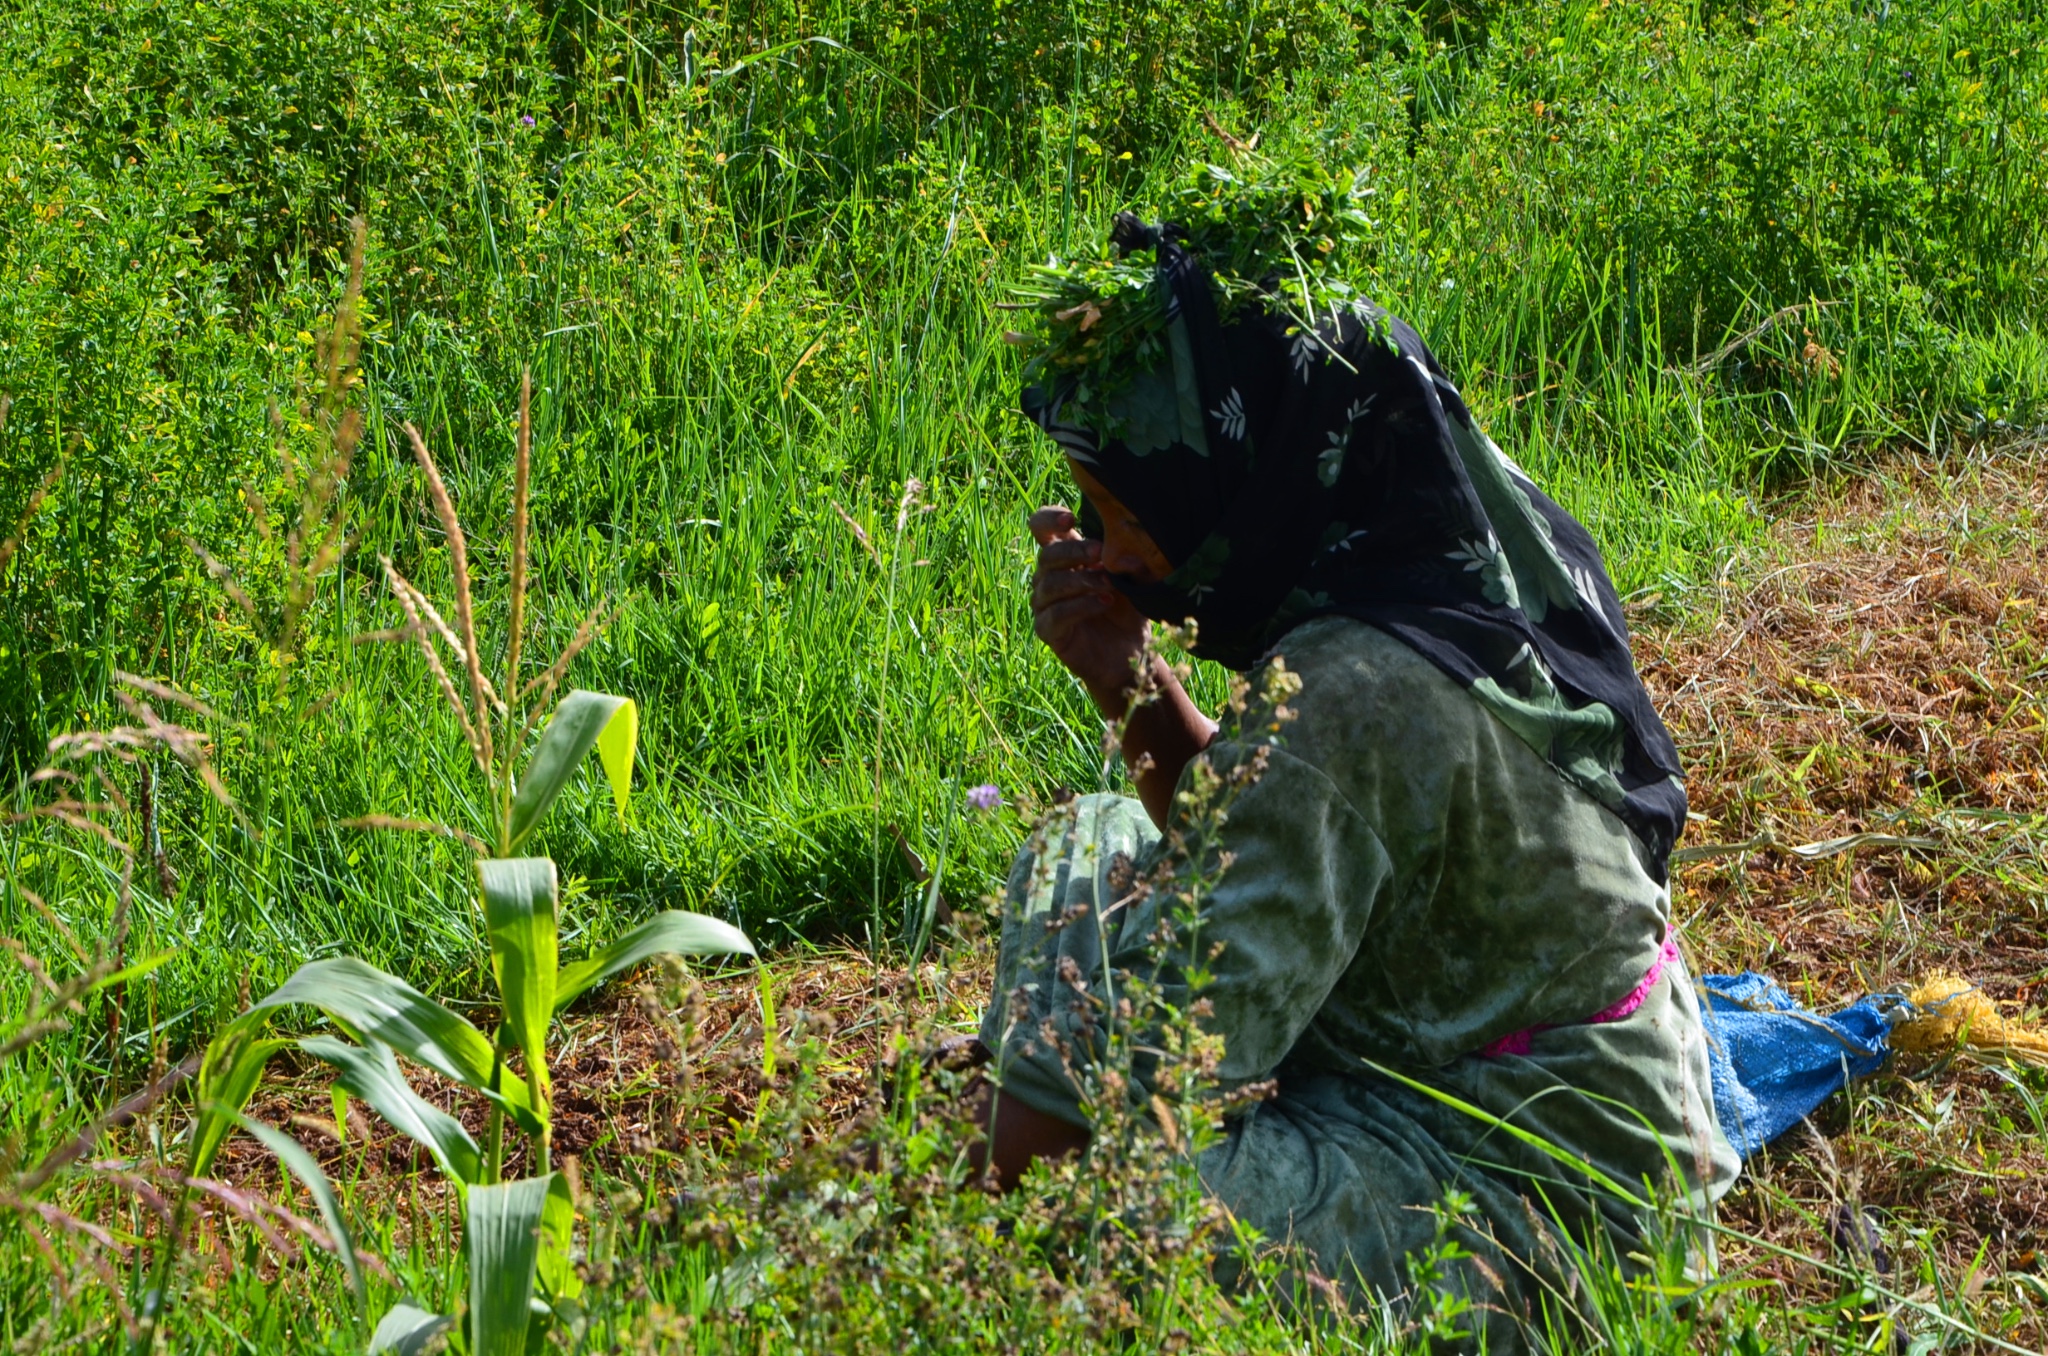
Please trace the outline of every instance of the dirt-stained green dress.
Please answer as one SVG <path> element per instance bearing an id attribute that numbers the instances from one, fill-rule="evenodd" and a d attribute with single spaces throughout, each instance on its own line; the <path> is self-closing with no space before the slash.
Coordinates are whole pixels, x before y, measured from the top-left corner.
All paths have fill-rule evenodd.
<path id="1" fill-rule="evenodd" d="M 1278 737 L 1226 730 L 1208 757 L 1227 767 L 1262 736 L 1275 742 L 1265 774 L 1231 806 L 1221 837 L 1234 859 L 1203 907 L 1203 938 L 1224 943 L 1207 996 L 1225 1046 L 1225 1083 L 1277 1080 L 1277 1094 L 1237 1115 L 1198 1168 L 1216 1198 L 1270 1239 L 1304 1244 L 1319 1268 L 1363 1300 L 1400 1298 L 1411 1285 L 1405 1258 L 1434 1239 L 1445 1190 L 1462 1189 L 1478 1208 L 1457 1235 L 1471 1255 L 1449 1280 L 1484 1307 L 1488 1350 L 1521 1346 L 1516 1316 L 1532 1315 L 1543 1285 L 1570 1285 L 1545 1230 L 1603 1228 L 1623 1257 L 1640 1241 L 1635 1213 L 1514 1137 L 1366 1068 L 1369 1060 L 1444 1091 L 1580 1156 L 1623 1184 L 1671 1183 L 1674 1168 L 1700 1209 L 1731 1185 L 1739 1164 L 1714 1121 L 1703 1033 L 1684 964 L 1671 962 L 1628 1017 L 1591 1026 L 1584 1020 L 1628 998 L 1660 959 L 1670 904 L 1631 831 L 1436 666 L 1373 626 L 1324 617 L 1288 633 L 1278 650 L 1304 684 Z M 1157 901 L 1142 900 L 1093 925 L 1045 926 L 1076 903 L 1092 908 L 1120 897 L 1106 880 L 1123 853 L 1142 871 L 1165 849 L 1137 801 L 1098 794 L 1059 810 L 1041 852 L 1020 857 L 1008 881 L 996 995 L 981 1029 L 1007 1092 L 1043 1112 L 1081 1124 L 1077 1090 L 1045 1035 L 1048 1021 L 1084 1059 L 1091 1040 L 1059 967 L 1070 956 L 1082 977 L 1147 966 Z M 1525 1054 L 1483 1055 L 1485 1047 L 1535 1027 Z M 1266 728 L 1256 707 L 1242 728 Z"/>

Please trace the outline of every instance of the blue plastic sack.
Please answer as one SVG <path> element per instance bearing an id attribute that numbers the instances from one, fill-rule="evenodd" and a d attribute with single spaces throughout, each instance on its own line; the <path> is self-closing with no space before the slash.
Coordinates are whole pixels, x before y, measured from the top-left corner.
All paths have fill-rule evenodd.
<path id="1" fill-rule="evenodd" d="M 1890 1028 L 1910 1009 L 1897 995 L 1872 995 L 1826 1017 L 1811 1012 L 1768 977 L 1746 971 L 1739 975 L 1705 975 L 1699 983 L 1710 1055 L 1712 1091 L 1721 1128 L 1741 1156 L 1748 1158 L 1811 1112 L 1850 1079 L 1877 1071 L 1888 1057 Z"/>

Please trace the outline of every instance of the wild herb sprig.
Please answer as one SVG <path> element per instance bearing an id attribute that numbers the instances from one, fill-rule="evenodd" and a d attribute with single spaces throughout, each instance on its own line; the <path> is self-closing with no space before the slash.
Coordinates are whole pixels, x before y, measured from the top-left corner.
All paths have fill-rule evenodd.
<path id="1" fill-rule="evenodd" d="M 1348 277 L 1377 226 L 1367 210 L 1372 194 L 1364 171 L 1336 169 L 1306 153 L 1274 159 L 1243 150 L 1233 166 L 1202 165 L 1169 191 L 1146 217 L 1166 223 L 1172 235 L 1207 268 L 1219 315 L 1227 325 L 1250 306 L 1263 307 L 1305 327 L 1361 299 Z M 1027 385 L 1066 375 L 1078 378 L 1069 403 L 1083 408 L 1116 391 L 1163 356 L 1169 301 L 1150 250 L 1121 255 L 1106 250 L 1107 257 L 1032 265 L 1013 292 L 1016 308 L 1037 314 L 1038 332 L 1025 336 Z"/>

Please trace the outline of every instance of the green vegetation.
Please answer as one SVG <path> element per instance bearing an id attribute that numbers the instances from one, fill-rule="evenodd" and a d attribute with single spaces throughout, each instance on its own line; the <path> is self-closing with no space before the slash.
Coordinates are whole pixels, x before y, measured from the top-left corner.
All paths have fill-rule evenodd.
<path id="1" fill-rule="evenodd" d="M 532 373 L 532 652 L 557 653 L 603 608 L 569 683 L 633 698 L 643 718 L 632 821 L 602 813 L 599 780 L 572 779 L 531 849 L 561 863 L 565 956 L 676 907 L 724 918 L 770 948 L 846 935 L 884 948 L 917 933 L 937 890 L 910 863 L 929 857 L 963 915 L 1018 846 L 1017 818 L 960 813 L 964 787 L 994 782 L 1020 810 L 1116 780 L 1085 697 L 1028 636 L 1026 508 L 1070 495 L 1046 446 L 1014 412 L 1020 360 L 1001 309 L 1033 263 L 1098 256 L 1111 212 L 1164 200 L 1230 136 L 1363 172 L 1370 222 L 1345 272 L 1430 340 L 1500 444 L 1594 528 L 1624 592 L 1683 602 L 1761 522 L 1759 493 L 1896 448 L 1931 454 L 2048 417 L 2048 18 L 2026 3 L 1387 4 L 1364 0 L 1027 0 L 725 5 L 230 0 L 12 0 L 0 27 L 0 775 L 20 815 L 64 790 L 27 780 L 65 731 L 143 729 L 132 747 L 73 746 L 126 858 L 46 813 L 0 826 L 0 929 L 62 976 L 86 968 L 73 1020 L 0 1064 L 0 1142 L 33 1164 L 308 961 L 350 954 L 457 1008 L 495 992 L 459 839 L 357 828 L 371 815 L 450 826 L 499 822 L 463 767 L 470 745 L 417 647 L 355 641 L 408 622 L 378 560 L 442 598 L 461 568 L 403 429 L 418 426 L 472 526 L 512 515 L 522 373 Z M 337 1273 L 294 1270 L 275 1296 L 248 1266 L 223 1270 L 180 1343 L 277 1347 L 344 1330 L 352 1305 Z M 706 1240 L 664 1241 L 635 1213 L 590 1254 L 655 1290 L 599 1289 L 621 1318 L 706 1304 Z M 362 1187 L 357 1228 L 424 1299 L 451 1293 L 448 1219 Z M 998 1316 L 1035 1282 L 1008 1257 L 982 1308 L 946 1297 L 962 1345 L 1098 1330 L 1118 1274 L 1061 1329 Z M 52 1300 L 41 1261 L 0 1222 L 0 1334 L 19 1341 Z M 347 292 L 353 220 L 365 222 L 361 381 L 343 401 L 330 318 Z M 1014 1204 L 946 1200 L 902 1208 L 973 1237 Z M 804 1139 L 787 1106 L 741 1136 L 771 1158 Z M 361 420 L 345 475 L 314 484 L 347 409 Z M 146 1231 L 146 1208 L 101 1181 L 109 1221 L 126 1238 Z M 0 971 L 0 1013 L 29 1013 L 34 974 Z M 472 545 L 475 570 L 508 573 L 515 547 L 494 533 Z M 1693 1320 L 1607 1298 L 1670 1341 Z M 1249 1307 L 1246 1331 L 1297 1341 L 1281 1310 Z M 509 597 L 477 599 L 477 629 L 507 635 Z M 920 1312 L 885 1298 L 860 1311 L 876 1330 Z M 898 1278 L 915 1270 L 910 1242 L 875 1264 Z"/>
<path id="2" fill-rule="evenodd" d="M 466 1298 L 469 1341 L 474 1352 L 524 1351 L 539 1321 L 529 1305 L 540 1294 L 557 1310 L 582 1288 L 572 1260 L 575 1204 L 567 1178 L 553 1171 L 550 1038 L 559 1012 L 611 976 L 660 956 L 753 953 L 745 935 L 722 921 L 681 910 L 663 910 L 577 964 L 558 965 L 560 884 L 551 858 L 509 855 L 524 846 L 589 752 L 603 764 L 622 818 L 627 810 L 637 737 L 637 706 L 629 699 L 576 689 L 548 710 L 579 641 L 532 677 L 522 661 L 529 535 L 530 392 L 522 388 L 515 468 L 504 665 L 494 686 L 484 667 L 465 533 L 429 453 L 415 432 L 411 440 L 451 551 L 456 629 L 448 630 L 430 601 L 386 563 L 387 580 L 408 614 L 400 637 L 418 644 L 485 781 L 486 839 L 446 825 L 430 828 L 476 847 L 481 939 L 490 953 L 499 1020 L 494 1038 L 388 973 L 350 957 L 310 962 L 213 1038 L 199 1070 L 188 1176 L 204 1176 L 250 1097 L 271 1057 L 292 1043 L 261 1034 L 276 1011 L 299 1004 L 316 1008 L 358 1043 L 318 1035 L 298 1042 L 298 1050 L 336 1068 L 335 1095 L 357 1097 L 429 1152 L 462 1201 L 470 1280 Z M 455 1081 L 489 1103 L 483 1146 L 454 1118 L 422 1098 L 400 1069 L 398 1055 Z M 377 1330 L 394 1345 L 447 1328 L 455 1319 L 399 1305 Z M 350 411 L 339 420 L 332 461 L 311 477 L 322 488 L 338 483 L 360 423 Z M 506 1120 L 530 1139 L 529 1176 L 506 1181 Z M 337 1250 L 359 1287 L 358 1269 L 344 1229 L 331 1227 Z M 353 312 L 360 260 L 335 325 L 342 332 Z M 316 547 L 306 560 L 309 585 L 327 557 Z"/>
<path id="3" fill-rule="evenodd" d="M 1218 314 L 1228 324 L 1249 306 L 1277 308 L 1307 327 L 1362 299 L 1345 274 L 1369 247 L 1374 227 L 1368 175 L 1361 169 L 1334 169 L 1312 157 L 1281 164 L 1242 142 L 1227 149 L 1228 165 L 1200 165 L 1153 208 L 1157 220 L 1169 222 L 1208 269 Z M 1068 401 L 1066 421 L 1101 428 L 1109 415 L 1094 401 L 1127 383 L 1135 373 L 1164 359 L 1168 301 L 1151 249 L 1125 256 L 1112 242 L 1109 257 L 1033 264 L 1016 295 L 1038 318 L 1042 331 L 1023 364 L 1020 381 L 1036 385 L 1072 372 L 1081 379 Z"/>

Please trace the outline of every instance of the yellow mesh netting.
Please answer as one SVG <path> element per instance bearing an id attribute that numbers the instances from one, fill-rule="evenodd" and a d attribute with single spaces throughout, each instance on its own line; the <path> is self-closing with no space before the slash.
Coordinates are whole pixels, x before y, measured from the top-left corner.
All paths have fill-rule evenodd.
<path id="1" fill-rule="evenodd" d="M 1979 1056 L 2002 1056 L 2013 1061 L 2048 1068 L 2048 1035 L 2007 1020 L 1977 986 L 1961 976 L 1945 972 L 1934 975 L 1907 994 L 1917 1013 L 1892 1028 L 1889 1041 L 1895 1050 L 1925 1054 L 1942 1054 L 1957 1050 Z"/>

